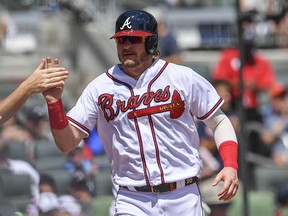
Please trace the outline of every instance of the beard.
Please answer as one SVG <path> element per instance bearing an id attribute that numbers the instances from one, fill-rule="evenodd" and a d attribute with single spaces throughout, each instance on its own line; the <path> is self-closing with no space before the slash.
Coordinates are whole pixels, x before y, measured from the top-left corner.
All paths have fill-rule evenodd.
<path id="1" fill-rule="evenodd" d="M 121 59 L 119 55 L 119 57 L 120 61 L 124 67 L 130 68 L 134 68 L 140 65 L 144 62 L 148 60 L 149 59 L 149 55 L 146 53 L 142 53 L 140 57 L 136 57 L 135 59 L 123 59 L 123 58 Z"/>

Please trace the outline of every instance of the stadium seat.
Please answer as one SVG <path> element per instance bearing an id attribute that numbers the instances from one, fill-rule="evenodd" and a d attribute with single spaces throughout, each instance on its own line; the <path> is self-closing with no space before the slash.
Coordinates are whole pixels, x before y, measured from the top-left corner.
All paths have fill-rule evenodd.
<path id="1" fill-rule="evenodd" d="M 30 176 L 26 175 L 13 174 L 8 172 L 1 172 L 1 196 L 0 201 L 2 197 L 2 199 L 8 201 L 14 205 L 17 210 L 21 211 L 25 210 L 25 209 L 27 205 L 30 201 L 32 197 L 31 193 L 31 189 L 30 187 L 31 183 Z"/>
<path id="2" fill-rule="evenodd" d="M 46 170 L 45 172 L 42 172 L 49 175 L 55 180 L 57 192 L 59 194 L 65 194 L 69 193 L 69 185 L 72 178 L 72 174 L 68 171 L 65 169 L 54 169 L 50 170 Z"/>
<path id="3" fill-rule="evenodd" d="M 18 211 L 15 205 L 12 201 L 9 201 L 4 199 L 0 199 L 0 215 L 3 216 L 8 216 L 12 215 L 14 216 L 16 211 Z"/>
<path id="4" fill-rule="evenodd" d="M 64 168 L 64 166 L 66 162 L 66 157 L 64 156 L 46 156 L 48 157 L 37 158 L 35 161 L 35 167 L 40 173 L 45 172 L 51 170 L 65 169 Z"/>
<path id="5" fill-rule="evenodd" d="M 9 151 L 9 155 L 11 159 L 19 160 L 23 160 L 29 162 L 29 154 L 27 144 L 22 142 L 17 141 L 13 141 L 8 143 Z"/>
<path id="6" fill-rule="evenodd" d="M 55 143 L 49 140 L 42 139 L 44 140 L 39 140 L 35 141 L 35 157 L 36 159 L 39 158 L 51 156 L 62 156 L 64 155 L 57 147 Z"/>

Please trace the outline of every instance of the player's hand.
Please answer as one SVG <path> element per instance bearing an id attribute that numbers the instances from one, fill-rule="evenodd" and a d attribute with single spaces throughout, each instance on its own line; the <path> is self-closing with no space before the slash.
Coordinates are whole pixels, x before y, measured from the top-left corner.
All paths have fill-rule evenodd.
<path id="1" fill-rule="evenodd" d="M 238 190 L 239 186 L 238 179 L 237 170 L 231 167 L 224 167 L 217 175 L 214 180 L 212 186 L 216 186 L 219 182 L 223 181 L 223 183 L 224 183 L 222 188 L 219 192 L 218 195 L 218 199 L 221 200 L 225 201 L 229 200 L 235 196 Z"/>
<path id="2" fill-rule="evenodd" d="M 36 69 L 22 84 L 23 88 L 26 88 L 27 90 L 30 94 L 42 92 L 47 89 L 52 88 L 59 86 L 59 87 L 64 86 L 64 81 L 67 77 L 68 76 L 68 72 L 65 68 L 61 67 L 49 67 L 45 68 L 45 64 L 46 60 L 44 58 L 42 61 Z M 50 61 L 51 63 L 51 58 Z"/>
<path id="3" fill-rule="evenodd" d="M 62 94 L 65 83 L 64 81 L 67 77 L 68 73 L 67 72 L 66 77 L 65 79 L 58 80 L 57 85 L 55 81 L 54 85 L 42 92 L 42 93 L 45 98 L 47 102 L 51 102 L 51 103 L 55 102 L 60 99 Z M 54 59 L 53 65 L 52 66 L 52 61 L 50 57 L 47 57 L 46 60 L 46 70 L 56 70 L 60 68 L 63 70 L 63 68 L 59 66 L 59 62 L 58 59 Z M 61 77 L 54 77 L 54 80 L 58 79 Z M 64 67 L 64 72 L 65 70 L 66 71 Z M 45 68 L 45 63 L 44 66 Z"/>

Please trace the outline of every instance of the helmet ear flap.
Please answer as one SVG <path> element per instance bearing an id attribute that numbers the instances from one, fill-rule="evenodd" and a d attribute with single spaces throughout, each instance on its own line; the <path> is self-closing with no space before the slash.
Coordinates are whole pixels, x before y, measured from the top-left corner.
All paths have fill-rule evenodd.
<path id="1" fill-rule="evenodd" d="M 158 37 L 156 34 L 155 36 L 151 36 L 147 37 L 146 41 L 145 42 L 145 47 L 146 51 L 149 55 L 153 55 L 154 56 L 158 55 Z"/>

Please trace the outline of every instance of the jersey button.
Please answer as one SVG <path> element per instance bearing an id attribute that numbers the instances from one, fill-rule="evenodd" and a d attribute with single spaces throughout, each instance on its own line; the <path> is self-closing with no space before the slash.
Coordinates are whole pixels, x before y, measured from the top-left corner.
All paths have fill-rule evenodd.
<path id="1" fill-rule="evenodd" d="M 156 160 L 152 159 L 150 159 L 149 158 L 148 163 L 153 164 L 157 163 L 156 162 Z"/>

